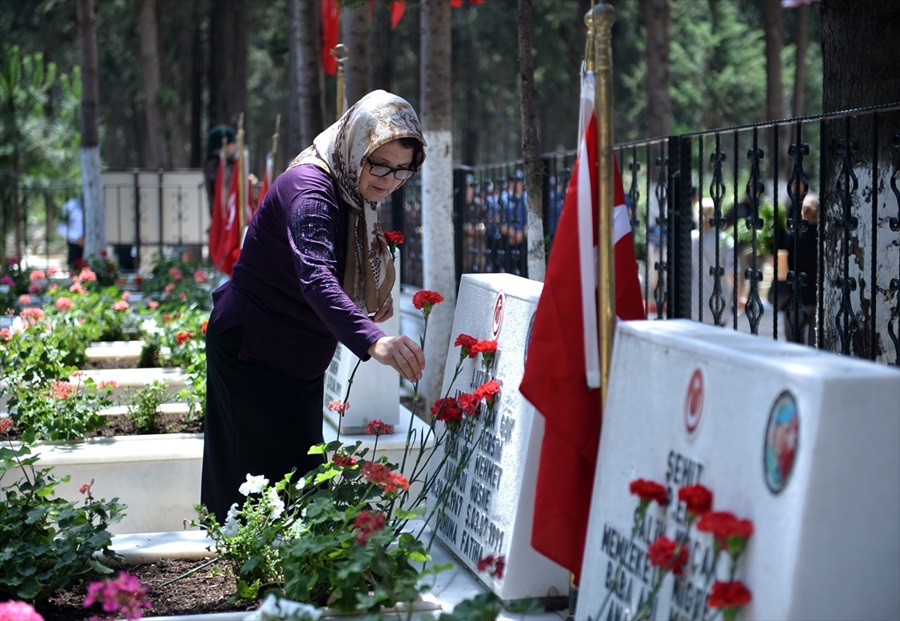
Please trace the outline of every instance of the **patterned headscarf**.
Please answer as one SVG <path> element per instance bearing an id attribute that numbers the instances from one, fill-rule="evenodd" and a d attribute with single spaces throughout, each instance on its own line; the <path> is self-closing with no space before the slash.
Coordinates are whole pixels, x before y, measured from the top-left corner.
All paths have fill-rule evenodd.
<path id="1" fill-rule="evenodd" d="M 364 200 L 359 190 L 359 180 L 363 165 L 372 152 L 385 144 L 401 138 L 414 138 L 422 144 L 423 152 L 426 145 L 416 113 L 407 100 L 382 90 L 376 90 L 366 95 L 346 111 L 339 120 L 316 137 L 313 144 L 300 153 L 291 163 L 289 168 L 300 164 L 313 164 L 320 167 L 336 180 L 341 197 L 349 205 L 347 256 L 343 289 L 358 307 L 370 313 L 376 312 L 390 295 L 395 276 L 391 255 L 377 218 L 377 203 Z M 367 217 L 372 219 L 371 227 L 367 226 Z"/>

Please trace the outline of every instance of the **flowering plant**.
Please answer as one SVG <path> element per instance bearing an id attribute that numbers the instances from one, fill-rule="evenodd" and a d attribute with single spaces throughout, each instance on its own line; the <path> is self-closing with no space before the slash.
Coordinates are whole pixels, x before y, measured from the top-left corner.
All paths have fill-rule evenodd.
<path id="1" fill-rule="evenodd" d="M 123 507 L 116 498 L 110 501 L 94 499 L 91 489 L 94 481 L 80 488 L 85 500 L 80 505 L 55 496 L 55 487 L 69 478 L 59 479 L 51 474 L 52 468 L 34 469 L 38 458 L 25 443 L 16 447 L 9 441 L 7 447 L 0 447 L 0 480 L 9 472 L 19 477 L 16 481 L 0 488 L 0 494 L 4 499 L 0 516 L 0 599 L 19 598 L 30 601 L 41 601 L 59 588 L 68 586 L 79 576 L 92 570 L 105 574 L 112 572 L 101 560 L 116 558 L 110 547 L 112 537 L 107 528 L 121 519 Z M 13 425 L 12 419 L 4 418 L 0 420 L 0 436 L 6 435 Z"/>
<path id="2" fill-rule="evenodd" d="M 152 608 L 148 595 L 148 588 L 141 583 L 140 579 L 121 570 L 116 578 L 97 581 L 89 584 L 86 596 L 83 603 L 84 608 L 88 608 L 96 604 L 100 605 L 105 614 L 103 618 L 112 620 L 122 617 L 128 620 L 140 619 L 143 615 L 143 610 Z M 99 621 L 99 617 L 93 616 L 91 621 Z"/>
<path id="3" fill-rule="evenodd" d="M 696 524 L 696 531 L 712 534 L 713 562 L 703 573 L 703 599 L 706 609 L 720 610 L 725 621 L 734 621 L 742 608 L 751 602 L 752 597 L 748 588 L 736 576 L 739 559 L 753 531 L 753 524 L 748 520 L 740 519 L 730 512 L 713 511 L 713 494 L 706 486 L 695 484 L 679 488 L 677 501 L 684 504 L 686 525 L 685 531 L 675 540 L 661 534 L 647 548 L 647 561 L 658 570 L 648 597 L 642 599 L 633 618 L 637 620 L 650 618 L 666 574 L 670 572 L 680 580 L 689 580 L 689 550 L 697 550 L 697 545 L 689 545 L 691 530 Z M 669 504 L 668 489 L 661 484 L 643 479 L 636 479 L 630 483 L 630 492 L 639 498 L 628 548 L 633 547 L 637 534 L 646 529 L 645 521 L 652 503 L 664 508 Z M 587 617 L 592 621 L 602 618 L 612 595 L 621 592 L 624 562 L 620 555 L 615 572 L 606 580 L 607 594 L 597 614 Z M 718 580 L 720 556 L 724 550 L 731 557 L 727 580 Z"/>
<path id="4" fill-rule="evenodd" d="M 398 231 L 385 231 L 384 234 L 385 239 L 388 243 L 392 259 L 395 259 L 395 255 L 397 247 L 403 244 L 405 240 L 404 235 Z"/>
<path id="5" fill-rule="evenodd" d="M 377 437 L 371 456 L 361 442 L 346 446 L 340 440 L 312 447 L 310 454 L 323 454 L 325 463 L 295 480 L 292 472 L 276 483 L 250 475 L 239 491 L 247 497 L 241 506 L 233 505 L 221 526 L 214 516 L 204 514 L 201 506 L 199 525 L 206 528 L 221 556 L 239 579 L 239 597 L 255 597 L 269 588 L 291 600 L 331 606 L 345 612 L 363 610 L 371 612 L 415 599 L 423 588 L 422 577 L 437 570 L 427 566 L 434 535 L 424 537 L 428 522 L 439 515 L 453 483 L 466 466 L 479 441 L 475 428 L 479 415 L 492 413 L 501 386 L 494 379 L 478 387 L 473 393 L 439 398 L 432 407 L 433 418 L 420 436 L 412 423 L 418 401 L 418 382 L 414 386 L 413 403 L 404 451 L 399 466 L 376 452 L 378 436 L 394 431 L 381 421 L 370 421 L 367 432 Z M 490 365 L 496 345 L 482 345 L 475 339 L 461 334 L 456 345 L 464 348 L 453 375 L 456 380 L 466 360 L 482 354 L 482 361 Z M 444 299 L 438 292 L 421 292 L 413 303 L 424 315 L 426 329 L 431 310 Z M 485 558 L 484 569 L 499 577 L 505 566 L 502 557 Z M 334 410 L 343 411 L 349 404 L 349 394 L 344 401 L 331 403 Z M 441 474 L 451 455 L 457 460 L 450 472 Z M 412 519 L 422 520 L 414 529 Z"/>

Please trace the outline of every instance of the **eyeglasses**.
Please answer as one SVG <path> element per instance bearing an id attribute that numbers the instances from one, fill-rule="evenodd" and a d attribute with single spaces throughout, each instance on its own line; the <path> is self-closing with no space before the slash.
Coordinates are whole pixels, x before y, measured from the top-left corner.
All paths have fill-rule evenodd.
<path id="1" fill-rule="evenodd" d="M 398 180 L 406 180 L 415 175 L 416 171 L 405 168 L 395 168 L 383 165 L 379 165 L 372 162 L 370 158 L 366 160 L 370 166 L 370 175 L 377 177 L 384 177 L 391 173 Z"/>

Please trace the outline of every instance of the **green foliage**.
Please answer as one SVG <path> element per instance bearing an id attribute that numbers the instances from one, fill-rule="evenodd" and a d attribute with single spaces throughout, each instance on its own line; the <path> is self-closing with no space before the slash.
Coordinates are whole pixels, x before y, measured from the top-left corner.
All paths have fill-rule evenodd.
<path id="1" fill-rule="evenodd" d="M 59 479 L 51 474 L 52 469 L 34 470 L 37 459 L 26 445 L 16 448 L 0 447 L 0 480 L 9 473 L 20 478 L 0 488 L 4 501 L 0 506 L 0 600 L 16 598 L 33 602 L 43 600 L 59 588 L 68 586 L 80 576 L 90 571 L 112 573 L 100 560 L 116 557 L 110 548 L 111 538 L 108 527 L 121 519 L 124 506 L 115 499 L 110 501 L 93 499 L 89 484 L 83 485 L 84 500 L 80 505 L 55 496 L 55 487 L 69 478 Z"/>
<path id="2" fill-rule="evenodd" d="M 772 255 L 775 251 L 775 239 L 776 235 L 774 207 L 767 200 L 760 200 L 758 207 L 759 216 L 763 223 L 762 228 L 756 231 L 758 253 Z M 739 218 L 738 223 L 738 239 L 748 252 L 753 239 L 753 231 L 747 227 L 747 218 Z M 786 224 L 786 215 L 783 208 L 779 213 L 778 231 L 784 231 Z"/>
<path id="3" fill-rule="evenodd" d="M 140 280 L 140 286 L 147 300 L 155 302 L 159 312 L 177 312 L 187 306 L 211 310 L 212 305 L 211 290 L 214 283 L 205 269 L 195 262 L 172 258 L 157 257 L 150 274 Z"/>
<path id="4" fill-rule="evenodd" d="M 140 337 L 144 344 L 140 359 L 140 366 L 169 366 L 182 368 L 185 372 L 185 379 L 187 386 L 180 391 L 178 397 L 188 402 L 190 418 L 203 416 L 206 397 L 206 356 L 204 336 L 210 312 L 195 306 L 188 306 L 172 314 L 162 313 L 157 308 L 155 318 L 150 318 L 141 324 Z"/>
<path id="5" fill-rule="evenodd" d="M 133 424 L 137 433 L 152 433 L 160 431 L 157 424 L 157 415 L 160 411 L 161 406 L 169 400 L 168 383 L 163 380 L 155 380 L 142 388 L 132 391 L 126 409 L 126 416 Z"/>

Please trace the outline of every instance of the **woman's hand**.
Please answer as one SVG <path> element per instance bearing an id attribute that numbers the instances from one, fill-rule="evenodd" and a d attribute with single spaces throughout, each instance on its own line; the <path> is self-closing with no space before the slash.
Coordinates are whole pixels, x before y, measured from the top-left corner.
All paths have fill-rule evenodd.
<path id="1" fill-rule="evenodd" d="M 384 322 L 393 316 L 393 303 L 392 296 L 389 294 L 386 300 L 378 311 L 373 315 L 372 320 L 376 323 Z"/>
<path id="2" fill-rule="evenodd" d="M 411 339 L 404 335 L 399 336 L 386 336 L 381 338 L 369 348 L 368 352 L 370 356 L 379 362 L 393 368 L 405 379 L 411 382 L 416 382 L 421 379 L 425 365 L 425 358 L 422 349 Z"/>

